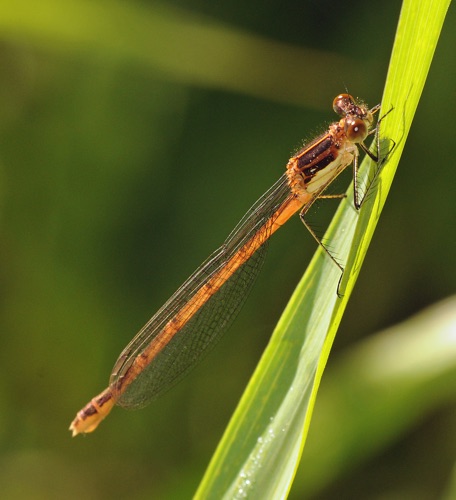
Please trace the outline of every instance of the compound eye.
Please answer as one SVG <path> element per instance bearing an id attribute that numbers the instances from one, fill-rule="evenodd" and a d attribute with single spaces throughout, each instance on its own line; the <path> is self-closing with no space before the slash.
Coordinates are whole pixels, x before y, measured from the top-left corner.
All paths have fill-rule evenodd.
<path id="1" fill-rule="evenodd" d="M 339 94 L 333 101 L 333 109 L 338 115 L 343 116 L 349 113 L 355 104 L 354 100 L 352 96 L 348 94 Z"/>
<path id="2" fill-rule="evenodd" d="M 353 118 L 351 119 L 346 119 L 345 124 L 345 128 L 344 126 L 346 136 L 348 140 L 354 143 L 359 143 L 363 141 L 367 137 L 368 131 L 366 124 L 362 119 L 358 118 Z"/>

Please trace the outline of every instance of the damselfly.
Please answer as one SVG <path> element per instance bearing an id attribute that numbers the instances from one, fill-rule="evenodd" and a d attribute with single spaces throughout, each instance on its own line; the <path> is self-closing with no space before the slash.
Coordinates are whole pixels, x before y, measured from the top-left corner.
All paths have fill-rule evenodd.
<path id="1" fill-rule="evenodd" d="M 299 212 L 302 220 L 316 240 L 321 243 L 303 218 L 317 198 L 335 197 L 323 194 L 330 184 L 348 165 L 353 164 L 354 204 L 358 210 L 361 205 L 358 186 L 358 159 L 360 148 L 375 161 L 379 160 L 363 143 L 372 132 L 373 116 L 380 108 L 380 104 L 369 110 L 364 104 L 357 102 L 349 94 L 341 94 L 333 100 L 333 109 L 342 118 L 329 126 L 327 131 L 302 148 L 288 161 L 286 172 L 248 211 L 221 247 L 206 260 L 147 323 L 121 353 L 112 371 L 109 387 L 93 399 L 77 414 L 70 427 L 73 434 L 92 432 L 116 404 L 126 408 L 143 407 L 171 386 L 198 362 L 229 326 L 246 298 L 263 261 L 268 240 L 294 213 Z M 326 252 L 343 272 L 342 268 L 322 244 Z"/>

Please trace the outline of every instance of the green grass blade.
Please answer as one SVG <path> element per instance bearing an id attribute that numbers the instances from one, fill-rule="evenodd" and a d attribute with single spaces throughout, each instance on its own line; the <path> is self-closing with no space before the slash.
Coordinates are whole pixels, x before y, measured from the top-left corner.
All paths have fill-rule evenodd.
<path id="1" fill-rule="evenodd" d="M 318 402 L 312 428 L 292 491 L 299 498 L 309 498 L 337 479 L 341 480 L 357 468 L 361 468 L 420 425 L 424 420 L 456 400 L 456 296 L 452 296 L 385 330 L 365 338 L 339 354 L 326 372 L 318 398 Z"/>
<path id="2" fill-rule="evenodd" d="M 347 263 L 342 286 L 344 296 L 339 300 L 336 294 L 339 276 L 336 266 L 319 249 L 292 297 L 222 439 L 196 494 L 197 498 L 242 498 L 254 494 L 256 498 L 280 498 L 287 495 L 297 468 L 306 437 L 319 384 L 336 332 L 364 258 L 392 182 L 429 69 L 448 6 L 450 1 L 434 2 L 430 0 L 418 2 L 406 0 L 402 8 L 382 104 L 384 112 L 394 105 L 394 110 L 382 123 L 381 137 L 394 140 L 396 144 L 360 213 L 355 212 L 351 194 L 340 206 L 326 235 L 326 239 L 337 244 L 337 257 Z M 366 164 L 362 167 L 367 170 L 370 166 Z"/>

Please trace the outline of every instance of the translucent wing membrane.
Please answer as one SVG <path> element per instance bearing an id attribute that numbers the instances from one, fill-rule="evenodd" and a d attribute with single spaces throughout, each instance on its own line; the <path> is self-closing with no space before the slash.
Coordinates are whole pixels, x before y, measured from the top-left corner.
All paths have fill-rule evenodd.
<path id="1" fill-rule="evenodd" d="M 118 405 L 129 408 L 136 408 L 144 406 L 168 389 L 190 370 L 216 343 L 238 313 L 252 286 L 264 260 L 268 241 L 274 222 L 280 214 L 278 210 L 291 195 L 287 177 L 283 175 L 275 185 L 259 199 L 243 218 L 221 247 L 187 280 L 136 336 L 121 354 L 113 369 L 110 384 Z M 134 365 L 139 365 L 141 369 L 136 370 Z"/>

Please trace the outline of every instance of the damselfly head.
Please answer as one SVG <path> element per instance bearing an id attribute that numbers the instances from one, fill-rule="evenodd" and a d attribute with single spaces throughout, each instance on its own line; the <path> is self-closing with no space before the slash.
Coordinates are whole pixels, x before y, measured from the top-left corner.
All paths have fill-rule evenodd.
<path id="1" fill-rule="evenodd" d="M 335 112 L 341 116 L 340 125 L 344 127 L 344 131 L 349 141 L 355 143 L 360 143 L 364 141 L 368 134 L 370 126 L 373 121 L 373 115 L 364 104 L 357 103 L 351 95 L 347 94 L 340 94 L 333 100 L 333 108 Z"/>

